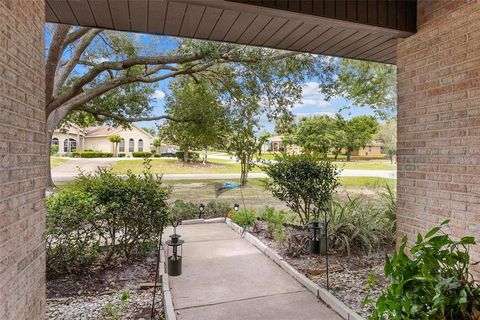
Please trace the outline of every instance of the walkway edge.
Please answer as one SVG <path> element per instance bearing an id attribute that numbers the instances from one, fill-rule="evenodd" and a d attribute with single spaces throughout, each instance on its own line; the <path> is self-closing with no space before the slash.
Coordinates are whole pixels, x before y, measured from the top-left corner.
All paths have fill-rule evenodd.
<path id="1" fill-rule="evenodd" d="M 266 245 L 256 237 L 236 224 L 231 221 L 228 217 L 225 222 L 229 225 L 231 229 L 240 234 L 249 242 L 257 248 L 273 261 L 309 291 L 315 295 L 333 310 L 343 318 L 347 320 L 364 320 L 362 317 L 325 289 L 319 286 L 304 275 L 296 270 L 294 267 L 289 264 L 277 253 Z"/>
<path id="2" fill-rule="evenodd" d="M 172 297 L 171 295 L 169 281 L 169 277 L 166 271 L 166 266 L 165 251 L 163 247 L 160 252 L 160 258 L 159 273 L 161 277 L 162 281 L 163 300 L 163 304 L 165 320 L 176 320 L 176 315 L 174 310 Z"/>

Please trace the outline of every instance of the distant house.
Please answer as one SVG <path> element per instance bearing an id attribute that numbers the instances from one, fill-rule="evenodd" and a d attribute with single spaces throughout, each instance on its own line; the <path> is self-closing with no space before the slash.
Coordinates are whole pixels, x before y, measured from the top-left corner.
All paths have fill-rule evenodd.
<path id="1" fill-rule="evenodd" d="M 357 150 L 352 151 L 352 155 L 359 156 L 379 156 L 383 155 L 383 143 L 376 141 L 372 141 L 372 142 L 368 144 L 364 147 Z"/>
<path id="2" fill-rule="evenodd" d="M 154 138 L 151 134 L 132 124 L 130 130 L 122 127 L 103 126 L 82 128 L 72 125 L 68 129 L 62 130 L 55 130 L 52 136 L 52 145 L 58 145 L 59 149 L 58 153 L 63 154 L 78 151 L 85 151 L 87 150 L 105 152 L 113 152 L 114 148 L 113 143 L 109 141 L 109 137 L 113 135 L 119 135 L 122 139 L 118 147 L 118 154 L 124 154 L 127 158 L 134 152 L 149 152 L 153 150 L 153 142 Z"/>

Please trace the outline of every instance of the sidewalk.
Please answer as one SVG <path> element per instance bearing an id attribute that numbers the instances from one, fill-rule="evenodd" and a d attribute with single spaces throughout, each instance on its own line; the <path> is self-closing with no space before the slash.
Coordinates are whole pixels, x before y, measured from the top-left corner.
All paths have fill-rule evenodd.
<path id="1" fill-rule="evenodd" d="M 223 223 L 187 225 L 177 227 L 177 231 L 185 242 L 183 250 L 183 275 L 176 277 L 169 277 L 174 306 L 178 320 L 251 320 L 255 319 L 262 320 L 311 320 L 315 319 L 336 320 L 341 318 L 261 252 Z M 169 227 L 166 231 L 167 236 L 173 231 Z"/>

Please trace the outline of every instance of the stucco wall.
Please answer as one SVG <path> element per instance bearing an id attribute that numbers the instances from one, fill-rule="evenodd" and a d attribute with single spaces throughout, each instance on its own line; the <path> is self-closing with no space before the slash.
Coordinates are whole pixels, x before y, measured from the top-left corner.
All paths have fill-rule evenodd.
<path id="1" fill-rule="evenodd" d="M 44 0 L 0 0 L 0 7 L 0 320 L 43 319 L 45 311 L 45 253 L 43 232 L 45 227 L 45 212 L 44 203 L 46 179 L 46 151 L 44 97 Z"/>
<path id="2" fill-rule="evenodd" d="M 424 232 L 445 219 L 451 219 L 449 232 L 454 236 L 473 235 L 480 241 L 480 3 L 476 1 L 418 1 L 418 33 L 399 43 L 397 51 L 398 79 L 398 233 L 399 240 L 405 233 L 413 240 L 417 232 Z M 480 260 L 480 245 L 472 247 L 473 261 Z M 480 276 L 480 264 L 473 268 Z"/>
<path id="3" fill-rule="evenodd" d="M 151 144 L 153 144 L 153 138 L 146 134 L 142 131 L 135 127 L 131 127 L 133 129 L 129 130 L 124 129 L 120 131 L 115 133 L 122 137 L 125 141 L 125 153 L 128 157 L 131 153 L 128 147 L 130 138 L 134 140 L 134 152 L 138 152 L 138 143 L 141 138 L 143 141 L 143 151 L 148 152 L 152 150 Z M 85 141 L 84 150 L 90 150 L 106 152 L 113 152 L 113 145 L 108 139 L 108 137 L 90 137 L 86 136 Z"/>

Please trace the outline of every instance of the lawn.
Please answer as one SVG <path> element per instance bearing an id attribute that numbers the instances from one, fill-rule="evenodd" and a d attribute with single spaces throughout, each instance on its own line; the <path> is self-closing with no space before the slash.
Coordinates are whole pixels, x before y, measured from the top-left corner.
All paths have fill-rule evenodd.
<path id="1" fill-rule="evenodd" d="M 51 157 L 50 160 L 50 167 L 52 168 L 57 166 L 61 164 L 69 161 L 69 159 L 62 158 L 56 157 Z"/>
<path id="2" fill-rule="evenodd" d="M 206 165 L 204 165 L 200 162 L 193 164 L 189 164 L 183 165 L 182 162 L 175 159 L 152 159 L 151 166 L 152 164 L 152 172 L 162 174 L 197 174 L 220 173 L 240 173 L 240 164 L 231 162 L 226 160 L 214 159 L 210 159 Z M 135 173 L 142 173 L 143 158 L 136 160 L 121 160 L 112 165 L 113 171 L 120 173 L 125 173 L 128 169 Z M 260 168 L 254 168 L 252 172 L 261 172 Z"/>
<path id="3" fill-rule="evenodd" d="M 359 170 L 390 170 L 394 171 L 398 168 L 395 164 L 391 164 L 390 160 L 368 160 L 366 161 L 362 161 L 340 162 L 335 162 L 338 168 L 350 169 Z"/>

